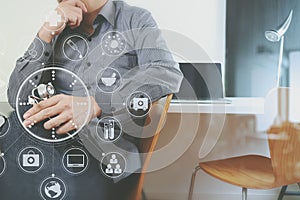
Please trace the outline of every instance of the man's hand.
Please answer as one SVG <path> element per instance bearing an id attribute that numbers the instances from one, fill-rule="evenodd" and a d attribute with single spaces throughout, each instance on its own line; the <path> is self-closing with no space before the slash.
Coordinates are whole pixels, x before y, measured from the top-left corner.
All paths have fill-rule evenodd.
<path id="1" fill-rule="evenodd" d="M 64 134 L 70 131 L 78 128 L 84 125 L 86 118 L 89 120 L 98 116 L 101 114 L 101 110 L 93 97 L 77 97 L 60 94 L 50 98 L 35 105 L 24 114 L 23 117 L 26 120 L 22 123 L 27 127 L 42 121 L 46 119 L 50 119 L 43 125 L 45 129 L 49 130 L 53 128 L 57 128 L 56 133 L 60 134 Z M 90 112 L 89 113 L 88 106 L 89 99 L 91 104 Z"/>
<path id="2" fill-rule="evenodd" d="M 60 34 L 65 28 L 67 26 L 74 28 L 79 27 L 83 19 L 83 14 L 87 12 L 87 10 L 86 6 L 82 1 L 78 0 L 63 0 L 58 6 L 55 10 L 54 14 L 60 15 L 61 19 L 55 26 L 54 26 L 48 22 L 45 22 L 43 26 L 40 30 L 38 34 L 40 38 L 46 42 L 50 43 L 55 36 Z"/>

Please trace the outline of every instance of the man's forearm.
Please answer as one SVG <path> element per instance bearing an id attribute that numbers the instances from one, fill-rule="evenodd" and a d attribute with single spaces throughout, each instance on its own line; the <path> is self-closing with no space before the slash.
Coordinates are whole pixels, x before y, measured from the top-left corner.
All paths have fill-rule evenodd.
<path id="1" fill-rule="evenodd" d="M 46 42 L 41 40 L 38 36 L 36 36 L 29 48 L 22 57 L 17 60 L 16 65 L 10 77 L 9 82 L 7 93 L 8 99 L 9 102 L 12 107 L 15 108 L 15 104 L 18 91 L 20 87 L 27 77 L 32 73 L 38 70 L 43 68 L 48 63 L 53 51 L 52 45 Z M 36 76 L 34 81 L 38 83 L 41 77 L 37 76 Z M 32 50 L 38 54 L 35 55 L 32 54 Z M 30 91 L 28 91 L 29 95 Z M 31 48 L 34 47 L 34 49 Z"/>

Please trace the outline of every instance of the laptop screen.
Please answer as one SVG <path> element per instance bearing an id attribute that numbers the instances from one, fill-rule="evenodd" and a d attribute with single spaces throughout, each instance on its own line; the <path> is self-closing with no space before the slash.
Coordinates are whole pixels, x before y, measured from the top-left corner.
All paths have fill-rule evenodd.
<path id="1" fill-rule="evenodd" d="M 174 99 L 185 100 L 216 100 L 224 98 L 222 78 L 222 72 L 220 63 L 180 63 L 180 68 L 184 76 L 180 89 L 180 91 L 173 96 Z"/>

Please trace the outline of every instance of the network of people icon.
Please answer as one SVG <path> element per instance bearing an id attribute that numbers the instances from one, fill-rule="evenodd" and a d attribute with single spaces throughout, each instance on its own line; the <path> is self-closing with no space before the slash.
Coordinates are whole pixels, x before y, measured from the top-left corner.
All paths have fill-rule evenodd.
<path id="1" fill-rule="evenodd" d="M 119 153 L 110 153 L 103 157 L 101 166 L 102 170 L 102 171 L 107 177 L 114 178 L 120 177 L 124 172 L 126 168 L 126 161 L 124 157 Z"/>

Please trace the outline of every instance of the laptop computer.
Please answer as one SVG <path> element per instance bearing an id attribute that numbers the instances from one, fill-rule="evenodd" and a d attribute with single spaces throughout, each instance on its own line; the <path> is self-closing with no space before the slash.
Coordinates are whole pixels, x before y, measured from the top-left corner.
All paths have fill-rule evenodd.
<path id="1" fill-rule="evenodd" d="M 227 104 L 231 103 L 231 100 L 224 98 L 224 89 L 223 84 L 221 64 L 219 63 L 180 63 L 180 68 L 184 76 L 179 92 L 173 95 L 172 103 L 186 103 L 209 104 Z"/>

